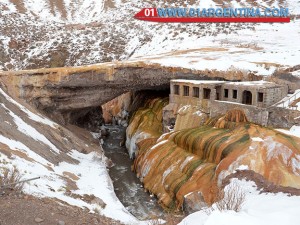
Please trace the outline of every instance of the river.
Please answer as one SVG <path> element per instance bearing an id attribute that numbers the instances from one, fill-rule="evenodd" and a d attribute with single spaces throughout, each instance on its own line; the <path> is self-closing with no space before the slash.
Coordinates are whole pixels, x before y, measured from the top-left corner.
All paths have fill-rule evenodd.
<path id="1" fill-rule="evenodd" d="M 133 162 L 129 157 L 125 146 L 120 146 L 120 143 L 124 140 L 125 136 L 126 128 L 119 126 L 107 126 L 110 135 L 106 138 L 104 140 L 103 148 L 106 156 L 111 159 L 115 166 L 109 168 L 109 174 L 113 182 L 116 195 L 130 213 L 131 213 L 136 217 L 141 220 L 151 219 L 164 216 L 164 212 L 161 206 L 157 203 L 157 199 L 144 190 L 142 183 L 140 182 L 135 173 L 131 171 L 131 166 Z"/>

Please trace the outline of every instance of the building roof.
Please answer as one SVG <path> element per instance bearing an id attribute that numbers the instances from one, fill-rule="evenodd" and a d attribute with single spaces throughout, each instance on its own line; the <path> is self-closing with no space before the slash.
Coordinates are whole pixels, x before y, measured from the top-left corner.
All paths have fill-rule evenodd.
<path id="1" fill-rule="evenodd" d="M 170 81 L 173 82 L 184 83 L 199 84 L 223 84 L 227 82 L 225 81 L 209 80 L 195 80 L 179 79 L 174 79 Z"/>
<path id="2" fill-rule="evenodd" d="M 280 87 L 281 85 L 276 84 L 276 83 L 264 81 L 247 81 L 245 82 L 226 82 L 227 85 L 244 86 L 251 86 L 264 87 L 268 88 L 266 87 Z"/>
<path id="3" fill-rule="evenodd" d="M 210 80 L 196 80 L 178 79 L 173 79 L 175 80 L 171 80 L 171 82 L 182 83 L 188 83 L 197 85 L 202 84 L 221 84 L 239 86 L 246 86 L 244 87 L 254 86 L 260 88 L 280 87 L 282 86 L 275 83 L 264 81 L 253 81 L 235 82 L 224 81 Z"/>

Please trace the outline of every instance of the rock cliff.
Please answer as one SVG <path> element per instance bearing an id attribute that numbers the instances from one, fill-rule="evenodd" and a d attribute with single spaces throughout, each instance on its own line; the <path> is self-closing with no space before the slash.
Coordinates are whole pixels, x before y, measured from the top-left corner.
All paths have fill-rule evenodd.
<path id="1" fill-rule="evenodd" d="M 137 145 L 140 141 L 150 138 L 157 138 L 163 133 L 162 126 L 162 108 L 168 104 L 168 99 L 162 99 L 156 98 L 158 99 L 149 100 L 146 102 L 145 107 L 141 108 L 135 112 L 131 119 L 130 124 L 126 131 L 126 146 L 129 152 L 130 158 L 135 158 L 135 156 L 139 154 L 138 150 Z"/>
<path id="2" fill-rule="evenodd" d="M 2 83 L 6 85 L 8 92 L 14 96 L 22 98 L 47 114 L 54 119 L 62 123 L 67 122 L 74 122 L 78 116 L 82 116 L 90 110 L 100 106 L 124 93 L 129 91 L 150 90 L 168 90 L 170 80 L 176 78 L 203 79 L 250 80 L 259 80 L 260 76 L 249 75 L 241 73 L 227 73 L 185 69 L 161 66 L 157 64 L 146 63 L 142 61 L 129 61 L 123 62 L 106 63 L 88 66 L 44 69 L 10 72 L 0 72 L 0 79 Z"/>
<path id="3" fill-rule="evenodd" d="M 116 197 L 111 180 L 106 169 L 107 160 L 99 143 L 89 132 L 78 127 L 69 125 L 65 127 L 54 122 L 20 99 L 10 97 L 0 86 L 0 174 L 1 178 L 5 175 L 4 171 L 10 171 L 13 167 L 18 173 L 23 180 L 40 177 L 41 178 L 25 183 L 23 190 L 25 194 L 31 195 L 41 198 L 49 198 L 63 206 L 77 206 L 76 212 L 80 214 L 84 208 L 92 211 L 94 210 L 101 211 L 102 215 L 120 220 L 124 223 L 131 224 L 139 221 L 126 211 L 126 210 Z M 9 217 L 2 217 L 0 222 L 11 223 Z M 7 190 L 2 188 L 1 182 L 1 195 L 6 194 Z M 14 191 L 11 196 L 18 195 L 23 195 Z M 31 197 L 25 201 L 26 207 Z M 37 203 L 41 209 L 44 204 Z M 4 205 L 11 201 L 11 197 Z M 45 213 L 51 216 L 49 211 Z M 7 206 L 5 213 L 12 215 L 7 212 Z M 46 203 L 45 199 L 40 201 Z M 21 217 L 18 222 L 23 221 Z M 33 222 L 25 224 L 32 224 Z"/>

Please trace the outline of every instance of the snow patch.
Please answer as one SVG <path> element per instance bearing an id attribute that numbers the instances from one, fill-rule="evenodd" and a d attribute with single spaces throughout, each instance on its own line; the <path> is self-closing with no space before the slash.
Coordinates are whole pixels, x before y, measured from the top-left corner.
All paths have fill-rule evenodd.
<path id="1" fill-rule="evenodd" d="M 286 224 L 291 225 L 299 225 L 299 220 L 300 196 L 294 196 L 290 197 L 283 193 L 271 194 L 272 193 L 265 194 L 261 194 L 257 191 L 255 183 L 242 180 L 232 179 L 232 182 L 239 186 L 246 195 L 246 199 L 240 212 L 230 211 L 222 211 L 214 210 L 209 216 L 205 210 L 199 211 L 192 214 L 185 218 L 179 225 L 224 225 L 230 223 L 230 225 L 263 225 L 267 224 L 278 225 Z"/>
<path id="2" fill-rule="evenodd" d="M 39 133 L 36 129 L 26 123 L 19 117 L 10 110 L 2 103 L 0 105 L 6 110 L 7 110 L 15 122 L 16 125 L 19 131 L 33 138 L 34 139 L 43 143 L 46 145 L 48 145 L 51 150 L 58 154 L 60 151 L 43 135 Z"/>
<path id="3" fill-rule="evenodd" d="M 42 116 L 37 113 L 36 114 L 32 112 L 19 103 L 13 99 L 8 95 L 0 88 L 0 94 L 1 94 L 9 101 L 14 104 L 18 107 L 25 113 L 27 114 L 30 119 L 40 123 L 42 123 L 46 125 L 50 126 L 54 128 L 58 125 L 50 120 Z"/>

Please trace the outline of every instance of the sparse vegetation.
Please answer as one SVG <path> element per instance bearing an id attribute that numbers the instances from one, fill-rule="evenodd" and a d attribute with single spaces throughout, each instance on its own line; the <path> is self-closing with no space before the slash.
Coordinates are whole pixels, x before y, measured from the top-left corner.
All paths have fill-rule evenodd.
<path id="1" fill-rule="evenodd" d="M 161 223 L 159 218 L 154 218 L 156 219 L 151 219 L 148 223 L 148 225 L 159 225 L 163 223 Z"/>
<path id="2" fill-rule="evenodd" d="M 160 218 L 156 216 L 152 216 L 150 222 L 149 220 L 148 225 L 161 225 L 159 224 L 166 225 L 176 225 L 184 218 L 181 216 L 179 217 L 174 214 L 169 213 L 169 214 L 166 215 L 165 218 Z M 163 222 L 164 221 L 166 222 Z"/>
<path id="3" fill-rule="evenodd" d="M 14 166 L 11 168 L 1 168 L 0 171 L 1 171 L 0 178 L 0 190 L 1 194 L 4 190 L 9 190 L 17 192 L 21 192 L 23 188 L 24 184 L 25 183 L 18 183 L 20 182 L 22 177 L 18 169 Z"/>
<path id="4" fill-rule="evenodd" d="M 147 222 L 147 225 L 158 225 L 162 224 L 161 221 L 163 219 L 158 216 L 159 214 L 158 212 L 154 211 L 153 211 L 151 215 L 150 215 L 148 219 L 150 220 Z"/>
<path id="5" fill-rule="evenodd" d="M 177 214 L 168 214 L 165 219 L 166 222 L 165 225 L 176 225 L 181 222 L 181 221 L 183 218 L 182 216 L 178 217 L 178 216 L 175 215 Z"/>
<path id="6" fill-rule="evenodd" d="M 96 214 L 101 215 L 101 213 L 99 209 L 100 208 L 94 207 L 93 210 Z"/>
<path id="7" fill-rule="evenodd" d="M 213 211 L 217 210 L 222 211 L 232 210 L 236 212 L 240 211 L 245 201 L 245 193 L 241 188 L 241 187 L 235 184 L 229 184 L 231 185 L 227 186 L 225 190 L 220 190 L 219 193 L 216 198 L 216 201 L 210 208 L 206 209 L 206 213 L 209 214 Z"/>

